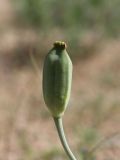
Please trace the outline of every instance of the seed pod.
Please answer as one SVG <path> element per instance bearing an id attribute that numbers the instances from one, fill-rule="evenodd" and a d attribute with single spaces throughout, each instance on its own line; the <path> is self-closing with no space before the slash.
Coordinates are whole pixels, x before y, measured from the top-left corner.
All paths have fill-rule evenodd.
<path id="1" fill-rule="evenodd" d="M 54 46 L 47 55 L 45 59 L 43 71 L 43 94 L 45 102 L 53 117 L 60 117 L 63 115 L 69 100 L 71 87 L 72 73 L 72 63 L 70 59 L 66 50 L 66 44 L 63 42 L 56 41 L 54 44 Z"/>

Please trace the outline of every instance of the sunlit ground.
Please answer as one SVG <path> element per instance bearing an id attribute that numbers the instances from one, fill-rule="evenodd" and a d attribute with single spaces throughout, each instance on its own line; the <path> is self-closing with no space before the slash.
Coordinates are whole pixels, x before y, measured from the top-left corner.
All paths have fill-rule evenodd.
<path id="1" fill-rule="evenodd" d="M 68 108 L 65 113 L 64 120 L 64 124 L 69 143 L 78 156 L 80 155 L 80 151 L 84 148 L 89 149 L 94 148 L 95 145 L 105 138 L 105 140 L 94 152 L 98 160 L 105 159 L 108 157 L 118 158 L 120 146 L 119 138 L 120 126 L 119 128 L 120 120 L 120 75 L 119 71 L 120 63 L 120 54 L 119 56 L 120 48 L 120 41 L 111 41 L 101 46 L 95 55 L 86 60 L 73 60 L 73 77 L 71 99 Z M 42 66 L 41 61 L 37 64 L 39 67 L 37 71 L 32 61 L 30 66 L 15 68 L 9 64 L 7 64 L 6 57 L 2 56 L 1 57 L 5 64 L 0 64 L 0 110 L 0 159 L 7 159 L 8 157 L 13 160 L 22 159 L 38 159 L 43 156 L 47 160 L 47 153 L 49 159 L 55 156 L 56 158 L 65 155 L 59 141 L 52 119 L 43 101 L 42 92 Z"/>

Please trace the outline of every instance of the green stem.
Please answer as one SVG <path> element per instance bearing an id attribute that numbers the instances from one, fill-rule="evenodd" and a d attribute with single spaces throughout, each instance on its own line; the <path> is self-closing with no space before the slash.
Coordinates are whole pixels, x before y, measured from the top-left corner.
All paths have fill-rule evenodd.
<path id="1" fill-rule="evenodd" d="M 60 139 L 63 147 L 70 160 L 77 160 L 70 149 L 66 139 L 63 127 L 62 118 L 54 118 L 54 120 L 58 133 Z"/>

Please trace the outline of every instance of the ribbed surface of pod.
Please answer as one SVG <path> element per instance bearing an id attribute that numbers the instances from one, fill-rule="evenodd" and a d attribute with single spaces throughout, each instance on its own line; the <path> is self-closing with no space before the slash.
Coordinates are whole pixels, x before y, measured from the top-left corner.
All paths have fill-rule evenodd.
<path id="1" fill-rule="evenodd" d="M 63 115 L 69 100 L 71 88 L 72 74 L 72 63 L 70 59 L 66 50 L 66 46 L 64 42 L 55 42 L 53 49 L 48 53 L 45 59 L 43 71 L 43 94 L 45 102 L 53 117 L 60 117 Z"/>

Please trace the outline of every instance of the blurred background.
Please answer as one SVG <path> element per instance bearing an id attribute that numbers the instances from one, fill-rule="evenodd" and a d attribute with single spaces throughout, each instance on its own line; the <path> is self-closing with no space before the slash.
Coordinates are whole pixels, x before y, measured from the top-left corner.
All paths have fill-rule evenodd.
<path id="1" fill-rule="evenodd" d="M 62 1 L 50 0 L 0 0 L 0 160 L 58 160 L 67 159 L 59 140 L 53 121 L 44 103 L 42 93 L 42 69 L 45 56 L 52 47 L 54 41 L 59 40 L 65 41 L 68 46 L 67 50 L 73 62 L 73 79 L 71 95 L 69 106 L 64 115 L 64 126 L 68 141 L 73 151 L 78 159 L 88 160 L 116 160 L 120 159 L 120 1 L 118 0 L 71 0 Z"/>

